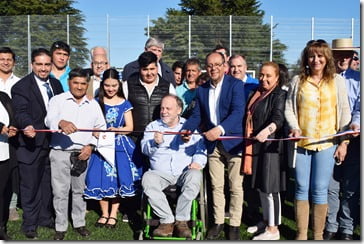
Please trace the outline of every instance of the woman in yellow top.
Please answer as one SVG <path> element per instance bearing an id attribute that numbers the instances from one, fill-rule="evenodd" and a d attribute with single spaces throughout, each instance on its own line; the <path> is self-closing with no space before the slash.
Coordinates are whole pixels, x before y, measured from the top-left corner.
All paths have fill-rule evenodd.
<path id="1" fill-rule="evenodd" d="M 347 93 L 344 79 L 336 73 L 332 52 L 328 44 L 323 40 L 313 40 L 308 42 L 301 55 L 300 73 L 293 78 L 287 95 L 285 112 L 285 116 L 290 129 L 290 137 L 305 136 L 309 138 L 297 141 L 297 150 L 295 168 L 296 189 L 295 194 L 295 211 L 297 227 L 297 240 L 307 240 L 307 234 L 309 214 L 309 198 L 312 202 L 313 231 L 315 240 L 322 240 L 327 211 L 327 204 L 328 186 L 336 159 L 343 162 L 346 152 L 346 141 L 339 142 L 334 138 L 325 137 L 346 129 L 351 119 Z"/>

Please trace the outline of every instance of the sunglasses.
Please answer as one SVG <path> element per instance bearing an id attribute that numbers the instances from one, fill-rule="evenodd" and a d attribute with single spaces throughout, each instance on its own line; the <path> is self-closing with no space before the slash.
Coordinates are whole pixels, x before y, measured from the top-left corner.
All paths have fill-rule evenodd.
<path id="1" fill-rule="evenodd" d="M 359 57 L 358 56 L 354 56 L 352 59 L 352 60 L 357 61 L 359 60 Z"/>
<path id="2" fill-rule="evenodd" d="M 306 43 L 306 46 L 309 46 L 315 43 L 322 44 L 326 44 L 328 43 L 324 40 L 322 39 L 318 39 L 316 40 L 311 40 Z"/>

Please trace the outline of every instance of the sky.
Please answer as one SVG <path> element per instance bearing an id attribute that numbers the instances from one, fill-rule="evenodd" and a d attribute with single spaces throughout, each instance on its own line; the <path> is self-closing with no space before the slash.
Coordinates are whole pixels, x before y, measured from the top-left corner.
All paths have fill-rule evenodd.
<path id="1" fill-rule="evenodd" d="M 138 37 L 132 40 L 134 47 L 141 47 L 131 50 L 123 51 L 123 55 L 114 54 L 119 51 L 111 48 L 112 52 L 110 56 L 111 62 L 116 64 L 117 67 L 125 65 L 129 61 L 134 61 L 142 51 L 147 38 L 144 34 L 144 28 L 147 24 L 147 18 L 154 19 L 165 16 L 167 8 L 171 8 L 180 9 L 180 0 L 160 0 L 156 1 L 146 0 L 78 0 L 71 6 L 80 10 L 85 17 L 85 26 L 87 30 L 86 36 L 88 39 L 88 48 L 97 45 L 107 46 L 107 34 L 95 31 L 99 23 L 97 22 L 105 22 L 107 13 L 111 18 L 119 16 L 123 22 L 130 21 L 129 25 L 134 27 L 135 31 L 140 30 Z M 313 17 L 326 18 L 352 18 L 359 19 L 360 13 L 360 0 L 271 0 L 256 0 L 261 3 L 260 9 L 265 11 L 264 23 L 269 23 L 270 16 L 278 16 L 281 18 L 309 18 Z M 288 54 L 286 56 L 293 55 L 295 59 L 296 53 Z M 104 25 L 99 28 L 105 29 Z M 112 34 L 117 33 L 111 31 Z"/>

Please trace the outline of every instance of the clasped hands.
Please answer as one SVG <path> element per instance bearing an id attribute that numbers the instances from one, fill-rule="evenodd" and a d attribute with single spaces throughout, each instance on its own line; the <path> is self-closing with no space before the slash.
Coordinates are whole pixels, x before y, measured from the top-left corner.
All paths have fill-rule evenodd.
<path id="1" fill-rule="evenodd" d="M 8 127 L 4 125 L 2 128 L 1 133 L 1 134 L 5 135 L 9 137 L 15 136 L 18 130 L 14 126 L 10 126 Z"/>

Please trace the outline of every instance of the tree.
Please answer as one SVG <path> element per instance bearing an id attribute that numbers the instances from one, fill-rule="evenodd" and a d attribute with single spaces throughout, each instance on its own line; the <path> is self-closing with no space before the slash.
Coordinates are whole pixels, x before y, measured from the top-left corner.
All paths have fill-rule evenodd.
<path id="1" fill-rule="evenodd" d="M 176 60 L 184 60 L 191 56 L 195 56 L 202 60 L 204 60 L 206 54 L 212 50 L 218 43 L 228 47 L 230 46 L 230 15 L 232 25 L 231 48 L 231 54 L 237 53 L 244 54 L 247 58 L 249 68 L 257 71 L 261 63 L 270 59 L 270 26 L 263 23 L 264 11 L 259 9 L 261 4 L 254 0 L 180 0 L 181 11 L 173 8 L 167 9 L 166 17 L 152 20 L 153 25 L 150 29 L 150 35 L 161 39 L 166 45 L 165 53 L 162 58 L 166 63 L 171 64 Z M 273 42 L 273 61 L 285 64 L 283 53 L 288 47 L 276 39 Z M 189 16 L 191 16 L 191 54 L 188 53 L 189 27 Z"/>
<path id="2" fill-rule="evenodd" d="M 0 46 L 9 46 L 14 50 L 17 56 L 17 62 L 15 72 L 18 76 L 23 76 L 28 73 L 28 58 L 31 51 L 27 49 L 29 44 L 31 49 L 42 47 L 49 49 L 51 45 L 54 41 L 61 40 L 67 43 L 67 14 L 69 17 L 69 44 L 71 48 L 71 52 L 70 67 L 81 67 L 85 65 L 85 60 L 88 59 L 88 51 L 86 47 L 86 38 L 84 38 L 85 29 L 83 27 L 84 18 L 80 11 L 70 6 L 75 2 L 72 0 L 2 0 L 0 3 Z M 30 35 L 30 43 L 27 42 Z M 28 34 L 28 27 L 30 31 Z"/>

